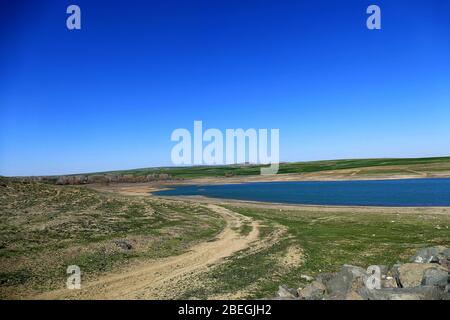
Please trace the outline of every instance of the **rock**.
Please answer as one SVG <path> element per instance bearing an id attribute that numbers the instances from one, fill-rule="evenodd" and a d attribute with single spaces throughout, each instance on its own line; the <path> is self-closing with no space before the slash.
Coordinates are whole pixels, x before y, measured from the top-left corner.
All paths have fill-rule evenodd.
<path id="1" fill-rule="evenodd" d="M 445 257 L 444 252 L 448 253 L 447 252 L 448 248 L 441 246 L 436 246 L 434 247 L 430 247 L 421 249 L 411 258 L 411 262 L 418 263 L 438 263 L 440 258 L 441 258 Z"/>
<path id="2" fill-rule="evenodd" d="M 354 278 L 360 277 L 365 278 L 368 276 L 365 269 L 364 269 L 360 267 L 349 265 L 343 265 L 342 270 L 347 272 L 351 273 Z M 386 269 L 387 271 L 387 268 Z"/>
<path id="3" fill-rule="evenodd" d="M 305 279 L 307 281 L 313 281 L 314 279 L 313 277 L 306 275 L 301 275 L 300 278 Z"/>
<path id="4" fill-rule="evenodd" d="M 394 264 L 388 273 L 392 275 L 392 276 L 395 280 L 397 285 L 397 287 L 402 287 L 400 280 L 400 276 L 399 269 L 401 265 L 402 264 Z"/>
<path id="5" fill-rule="evenodd" d="M 450 271 L 450 259 L 440 259 L 439 262 L 440 265 L 446 269 Z"/>
<path id="6" fill-rule="evenodd" d="M 368 276 L 365 270 L 362 268 L 350 265 L 344 265 L 341 270 L 333 276 L 326 279 L 322 282 L 325 284 L 330 299 L 334 299 L 341 300 L 345 299 L 348 292 L 352 291 L 356 291 L 361 288 L 365 286 L 365 282 Z"/>
<path id="7" fill-rule="evenodd" d="M 407 263 L 400 266 L 398 270 L 399 274 L 399 279 L 402 287 L 416 287 L 421 285 L 423 276 L 424 276 L 424 272 L 428 269 L 437 268 L 435 267 L 440 265 L 426 263 Z"/>
<path id="8" fill-rule="evenodd" d="M 316 278 L 316 280 L 325 284 L 332 279 L 335 275 L 336 274 L 330 273 L 320 273 Z"/>
<path id="9" fill-rule="evenodd" d="M 115 244 L 120 248 L 124 250 L 130 250 L 132 249 L 132 245 L 127 242 L 123 240 L 118 240 L 120 241 L 115 241 Z"/>
<path id="10" fill-rule="evenodd" d="M 374 265 L 371 267 L 378 267 L 380 271 L 381 276 L 386 276 L 389 272 L 389 268 L 385 265 Z"/>
<path id="11" fill-rule="evenodd" d="M 381 287 L 384 288 L 397 288 L 398 286 L 396 279 L 393 277 L 392 277 L 389 276 L 384 279 L 381 280 Z"/>
<path id="12" fill-rule="evenodd" d="M 372 289 L 362 288 L 359 292 L 361 296 L 365 299 L 374 300 L 440 300 L 444 298 L 444 293 L 435 286 L 421 286 L 423 287 L 405 288 L 396 288 Z"/>
<path id="13" fill-rule="evenodd" d="M 322 299 L 324 294 L 325 294 L 326 288 L 324 284 L 323 283 L 316 280 L 312 282 L 304 288 L 302 289 L 298 289 L 298 296 L 302 299 L 311 300 L 315 300 Z"/>
<path id="14" fill-rule="evenodd" d="M 424 286 L 437 286 L 443 288 L 444 288 L 448 285 L 450 281 L 449 272 L 444 270 L 438 269 L 432 268 L 434 269 L 428 269 L 424 272 L 421 284 Z"/>
<path id="15" fill-rule="evenodd" d="M 351 291 L 347 293 L 345 297 L 345 300 L 364 300 L 364 299 L 358 292 L 354 291 Z"/>
<path id="16" fill-rule="evenodd" d="M 442 254 L 444 257 L 445 258 L 448 260 L 450 260 L 450 248 L 446 248 L 446 249 L 442 251 Z"/>
<path id="17" fill-rule="evenodd" d="M 286 285 L 283 285 L 279 286 L 279 289 L 277 293 L 280 298 L 296 299 L 297 297 L 297 291 L 286 286 Z"/>

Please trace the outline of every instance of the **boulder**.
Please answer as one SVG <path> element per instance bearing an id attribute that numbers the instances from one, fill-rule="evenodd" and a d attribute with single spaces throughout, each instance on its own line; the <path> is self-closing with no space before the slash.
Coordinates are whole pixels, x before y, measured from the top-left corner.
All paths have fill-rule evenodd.
<path id="1" fill-rule="evenodd" d="M 443 246 L 436 246 L 434 247 L 430 247 L 421 249 L 411 258 L 411 262 L 418 263 L 438 263 L 440 259 L 445 257 L 445 254 L 449 254 L 447 248 Z"/>
<path id="2" fill-rule="evenodd" d="M 281 285 L 280 287 L 279 285 L 279 289 L 277 293 L 278 297 L 283 298 L 292 299 L 296 299 L 297 297 L 297 291 L 294 289 L 290 288 L 285 285 Z"/>
<path id="3" fill-rule="evenodd" d="M 421 285 L 424 274 L 426 270 L 435 268 L 440 265 L 428 263 L 408 263 L 401 265 L 398 269 L 399 275 L 399 279 L 402 287 L 416 287 Z"/>
<path id="4" fill-rule="evenodd" d="M 450 259 L 440 259 L 439 262 L 440 265 L 444 268 L 450 271 Z"/>
<path id="5" fill-rule="evenodd" d="M 310 300 L 317 300 L 322 299 L 326 291 L 326 287 L 323 283 L 316 280 L 312 282 L 304 288 L 302 289 L 298 289 L 298 295 L 301 299 Z"/>
<path id="6" fill-rule="evenodd" d="M 448 260 L 450 260 L 450 248 L 447 248 L 443 250 L 442 253 L 442 254 L 444 257 L 445 258 Z"/>
<path id="7" fill-rule="evenodd" d="M 364 300 L 364 299 L 358 292 L 354 291 L 351 291 L 347 293 L 345 297 L 345 300 Z"/>
<path id="8" fill-rule="evenodd" d="M 432 269 L 428 269 L 424 272 L 421 284 L 424 286 L 438 286 L 442 288 L 445 288 L 450 282 L 449 272 L 445 270 L 433 268 Z"/>
<path id="9" fill-rule="evenodd" d="M 337 273 L 333 276 L 323 281 L 326 287 L 326 291 L 331 299 L 336 299 L 340 300 L 345 299 L 348 292 L 352 291 L 356 291 L 364 286 L 368 276 L 366 272 L 363 268 L 350 265 L 344 265 L 341 269 L 341 271 Z"/>
<path id="10" fill-rule="evenodd" d="M 365 299 L 372 300 L 439 300 L 443 299 L 444 295 L 442 291 L 438 287 L 434 286 L 418 286 L 420 287 L 406 288 L 392 288 L 372 289 L 362 288 L 359 292 L 361 296 Z"/>

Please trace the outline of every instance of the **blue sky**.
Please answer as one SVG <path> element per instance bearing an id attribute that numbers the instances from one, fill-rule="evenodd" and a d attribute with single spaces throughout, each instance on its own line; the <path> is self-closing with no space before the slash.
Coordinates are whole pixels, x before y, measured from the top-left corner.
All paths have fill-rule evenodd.
<path id="1" fill-rule="evenodd" d="M 0 18 L 0 175 L 36 175 L 70 173 L 170 165 L 171 133 L 176 128 L 192 128 L 194 120 L 202 120 L 205 128 L 280 128 L 280 158 L 284 161 L 348 158 L 437 156 L 450 154 L 450 2 L 445 0 L 396 1 L 322 1 L 207 0 L 115 1 L 50 1 L 19 1 L 2 4 Z M 82 30 L 70 32 L 66 27 L 66 7 L 71 4 L 79 4 L 82 14 Z M 382 12 L 382 30 L 369 31 L 366 27 L 366 7 L 371 4 L 380 5 Z"/>

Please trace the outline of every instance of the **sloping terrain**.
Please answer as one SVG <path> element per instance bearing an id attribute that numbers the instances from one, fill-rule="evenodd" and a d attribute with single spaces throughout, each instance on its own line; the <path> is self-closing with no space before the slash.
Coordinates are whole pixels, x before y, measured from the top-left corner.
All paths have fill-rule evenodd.
<path id="1" fill-rule="evenodd" d="M 222 231 L 226 223 L 222 215 L 207 207 L 190 203 L 153 199 L 143 196 L 130 197 L 97 192 L 86 188 L 69 186 L 59 187 L 38 183 L 17 182 L 1 179 L 0 186 L 0 298 L 18 298 L 64 287 L 67 279 L 66 268 L 70 265 L 79 265 L 83 274 L 83 282 L 95 279 L 100 275 L 139 263 L 181 254 L 189 250 L 192 246 L 201 242 L 213 239 Z"/>

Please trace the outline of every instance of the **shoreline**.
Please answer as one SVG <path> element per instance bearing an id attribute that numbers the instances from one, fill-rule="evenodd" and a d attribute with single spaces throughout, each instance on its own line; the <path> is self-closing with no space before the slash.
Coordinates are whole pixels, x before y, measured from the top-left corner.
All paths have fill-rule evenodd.
<path id="1" fill-rule="evenodd" d="M 340 210 L 345 211 L 352 210 L 381 211 L 395 211 L 399 213 L 402 213 L 414 211 L 420 211 L 420 213 L 429 214 L 450 214 L 450 206 L 381 206 L 331 205 L 300 204 L 294 203 L 288 203 L 270 202 L 251 200 L 245 200 L 221 198 L 208 197 L 200 195 L 186 196 L 161 196 L 149 194 L 151 196 L 159 199 L 177 201 L 186 201 L 207 204 L 233 205 L 245 207 L 268 209 L 299 210 L 311 209 L 318 210 L 324 209 L 333 211 Z"/>

